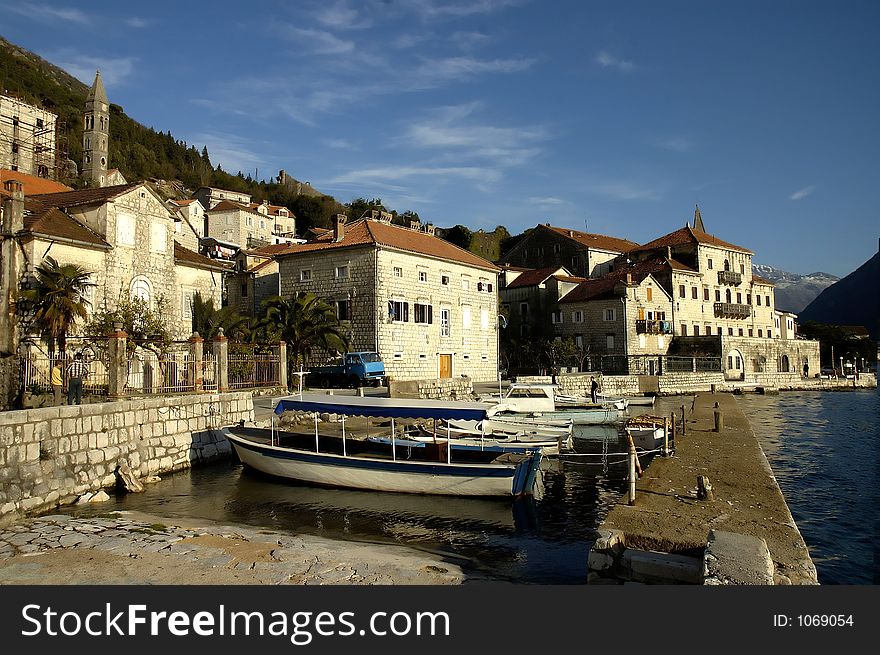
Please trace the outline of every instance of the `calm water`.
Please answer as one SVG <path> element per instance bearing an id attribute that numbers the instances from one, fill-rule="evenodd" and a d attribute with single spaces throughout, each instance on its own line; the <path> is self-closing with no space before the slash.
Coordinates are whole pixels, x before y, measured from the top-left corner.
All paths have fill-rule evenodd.
<path id="1" fill-rule="evenodd" d="M 880 411 L 880 396 L 872 391 L 849 392 L 787 392 L 774 396 L 744 395 L 738 399 L 753 426 L 817 568 L 820 584 L 880 584 L 876 566 L 878 499 L 878 465 L 880 461 L 880 432 L 877 421 Z"/>
<path id="2" fill-rule="evenodd" d="M 584 427 L 574 445 L 578 451 L 592 456 L 551 460 L 553 466 L 544 472 L 545 494 L 541 501 L 516 501 L 446 498 L 317 488 L 277 482 L 227 462 L 173 475 L 148 488 L 144 494 L 119 497 L 115 504 L 75 511 L 136 510 L 169 517 L 206 519 L 344 539 L 399 543 L 453 556 L 473 578 L 502 578 L 524 583 L 583 584 L 586 578 L 587 549 L 599 524 L 625 492 L 625 463 L 615 427 Z M 876 504 L 873 495 L 877 436 L 873 420 L 877 412 L 876 396 L 869 393 L 787 394 L 776 396 L 743 396 L 741 400 L 756 429 L 817 565 L 822 583 L 871 583 L 872 527 Z M 687 399 L 659 398 L 655 408 L 633 408 L 636 412 L 668 415 Z"/>

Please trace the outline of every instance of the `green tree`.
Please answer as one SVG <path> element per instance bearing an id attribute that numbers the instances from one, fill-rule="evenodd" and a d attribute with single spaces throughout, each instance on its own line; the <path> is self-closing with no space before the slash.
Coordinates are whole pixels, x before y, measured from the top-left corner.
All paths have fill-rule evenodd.
<path id="1" fill-rule="evenodd" d="M 121 329 L 128 335 L 126 352 L 130 359 L 138 346 L 158 353 L 167 351 L 171 341 L 171 335 L 162 317 L 166 315 L 164 298 L 159 297 L 155 311 L 151 308 L 150 303 L 142 298 L 121 295 L 114 310 L 106 310 L 96 313 L 86 327 L 86 335 L 99 342 L 113 332 L 117 323 L 121 324 Z"/>
<path id="2" fill-rule="evenodd" d="M 198 291 L 193 297 L 192 306 L 192 329 L 206 340 L 212 339 L 217 336 L 221 327 L 226 336 L 237 341 L 242 341 L 246 340 L 250 331 L 248 325 L 248 319 L 242 316 L 229 306 L 216 308 L 212 298 L 205 300 Z"/>
<path id="3" fill-rule="evenodd" d="M 35 270 L 35 286 L 24 291 L 23 296 L 32 311 L 32 326 L 38 328 L 42 337 L 47 339 L 50 353 L 55 351 L 56 342 L 61 353 L 66 350 L 66 339 L 68 332 L 74 328 L 78 320 L 87 318 L 87 310 L 90 303 L 86 297 L 87 289 L 95 285 L 89 281 L 90 272 L 76 264 L 59 264 L 53 257 L 47 257 Z"/>
<path id="4" fill-rule="evenodd" d="M 331 352 L 346 351 L 349 346 L 349 338 L 337 317 L 334 308 L 312 293 L 300 292 L 290 300 L 277 296 L 263 302 L 262 315 L 257 326 L 276 330 L 280 340 L 287 344 L 289 378 L 288 383 L 292 382 L 293 372 L 300 363 L 305 365 L 314 351 L 319 350 Z"/>

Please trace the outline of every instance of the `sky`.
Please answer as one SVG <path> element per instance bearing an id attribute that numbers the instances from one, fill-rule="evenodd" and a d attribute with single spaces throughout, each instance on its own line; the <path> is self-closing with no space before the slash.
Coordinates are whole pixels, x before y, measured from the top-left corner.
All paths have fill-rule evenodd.
<path id="1" fill-rule="evenodd" d="M 843 277 L 877 253 L 880 224 L 877 191 L 880 186 L 880 3 L 870 1 L 715 1 L 363 0 L 121 3 L 0 0 L 0 34 L 90 84 L 100 68 L 110 99 L 135 120 L 209 151 L 213 164 L 268 180 L 281 169 L 342 201 L 380 197 L 388 210 L 417 211 L 423 222 L 491 230 L 502 224 L 514 235 L 541 222 L 645 242 L 684 226 L 698 203 L 707 232 L 755 252 L 754 261 L 797 273 L 822 271 Z"/>

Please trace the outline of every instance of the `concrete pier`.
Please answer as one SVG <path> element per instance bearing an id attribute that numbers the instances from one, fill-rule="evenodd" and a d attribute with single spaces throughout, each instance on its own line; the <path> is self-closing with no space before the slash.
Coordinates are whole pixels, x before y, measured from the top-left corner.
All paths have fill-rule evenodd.
<path id="1" fill-rule="evenodd" d="M 674 457 L 656 457 L 637 484 L 635 505 L 628 505 L 626 496 L 609 514 L 589 555 L 589 583 L 635 582 L 718 584 L 817 584 L 816 569 L 755 434 L 732 394 L 703 393 L 695 397 L 692 408 L 687 406 L 686 435 L 677 437 Z M 714 499 L 698 499 L 697 478 L 704 475 L 712 487 Z M 715 431 L 717 410 L 724 416 L 720 431 Z"/>

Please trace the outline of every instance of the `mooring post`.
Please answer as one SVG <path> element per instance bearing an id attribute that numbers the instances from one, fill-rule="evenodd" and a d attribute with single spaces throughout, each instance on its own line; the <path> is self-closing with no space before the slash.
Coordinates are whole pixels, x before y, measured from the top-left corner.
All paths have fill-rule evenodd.
<path id="1" fill-rule="evenodd" d="M 697 497 L 699 500 L 714 501 L 715 499 L 712 486 L 707 476 L 697 476 Z"/>
<path id="2" fill-rule="evenodd" d="M 673 445 L 675 444 L 676 432 L 676 422 L 675 413 L 673 410 L 670 414 L 670 425 L 672 441 Z"/>
<path id="3" fill-rule="evenodd" d="M 629 464 L 628 471 L 629 490 L 628 505 L 635 505 L 636 489 L 636 467 L 637 457 L 635 448 L 631 441 L 629 448 L 628 459 Z"/>
<path id="4" fill-rule="evenodd" d="M 670 424 L 668 419 L 664 419 L 664 434 L 663 455 L 668 457 L 669 451 L 669 428 Z"/>
<path id="5" fill-rule="evenodd" d="M 721 432 L 723 429 L 723 413 L 719 408 L 719 404 L 716 402 L 714 405 L 714 432 Z"/>
<path id="6" fill-rule="evenodd" d="M 685 405 L 681 404 L 681 434 L 684 435 L 686 434 L 685 410 Z"/>

